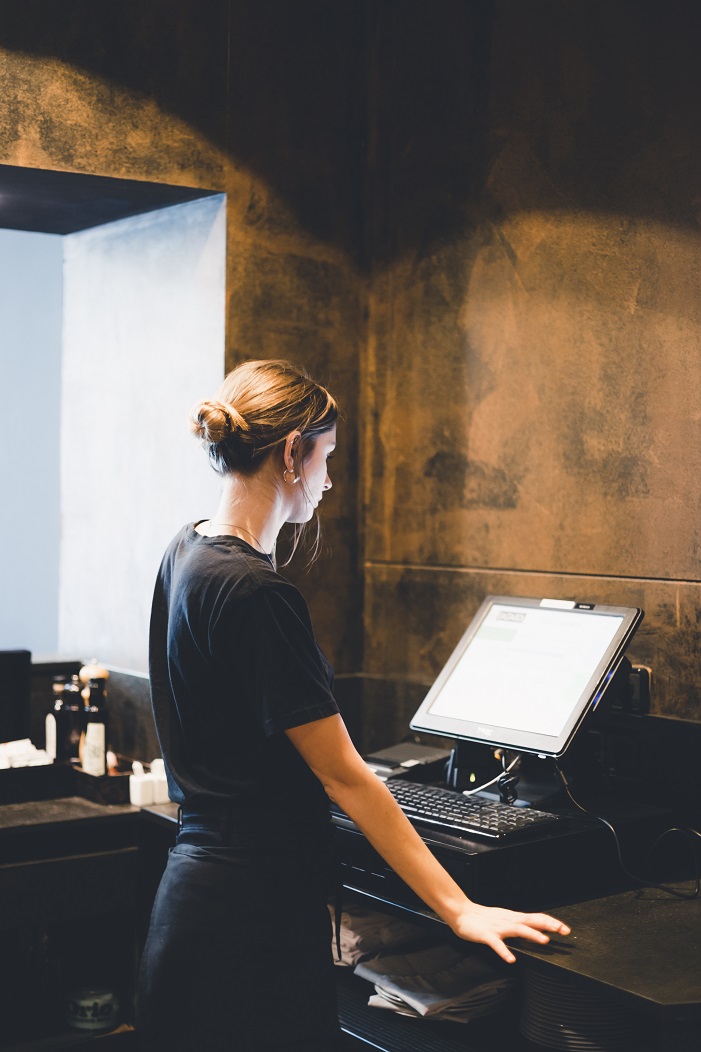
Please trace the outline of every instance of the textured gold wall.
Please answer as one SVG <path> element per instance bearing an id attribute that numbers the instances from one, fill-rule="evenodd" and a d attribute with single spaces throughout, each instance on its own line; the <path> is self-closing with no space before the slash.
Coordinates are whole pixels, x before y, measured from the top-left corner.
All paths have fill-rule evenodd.
<path id="1" fill-rule="evenodd" d="M 382 4 L 375 35 L 374 68 L 382 104 L 375 113 L 374 261 L 365 385 L 370 401 L 364 434 L 366 533 L 366 670 L 374 675 L 431 683 L 486 593 L 544 595 L 643 606 L 647 616 L 629 652 L 633 659 L 653 666 L 655 710 L 697 720 L 699 713 L 699 554 L 701 538 L 701 285 L 699 70 L 692 43 L 700 23 L 692 4 L 681 4 L 671 13 L 654 4 L 550 3 L 443 4 L 440 19 L 420 5 Z"/>
<path id="2" fill-rule="evenodd" d="M 700 25 L 695 4 L 594 0 L 486 1 L 327 0 L 209 0 L 128 0 L 111 5 L 84 0 L 0 0 L 0 163 L 181 183 L 227 191 L 229 365 L 244 355 L 286 355 L 306 363 L 335 389 L 346 407 L 333 498 L 325 510 L 330 553 L 305 583 L 322 642 L 342 672 L 365 673 L 378 727 L 400 732 L 417 693 L 432 681 L 484 593 L 500 591 L 640 604 L 647 612 L 631 656 L 654 666 L 656 711 L 697 719 L 699 683 L 700 335 L 701 70 L 694 47 Z"/>

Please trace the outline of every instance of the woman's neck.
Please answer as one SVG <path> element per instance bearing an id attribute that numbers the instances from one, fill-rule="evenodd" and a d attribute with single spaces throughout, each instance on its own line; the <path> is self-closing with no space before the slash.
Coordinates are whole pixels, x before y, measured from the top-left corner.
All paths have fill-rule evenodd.
<path id="1" fill-rule="evenodd" d="M 216 513 L 209 521 L 211 532 L 229 533 L 240 536 L 266 554 L 273 552 L 281 527 L 287 519 L 279 495 L 271 481 L 265 478 L 262 470 L 255 476 L 243 479 L 236 476 L 226 476 Z"/>

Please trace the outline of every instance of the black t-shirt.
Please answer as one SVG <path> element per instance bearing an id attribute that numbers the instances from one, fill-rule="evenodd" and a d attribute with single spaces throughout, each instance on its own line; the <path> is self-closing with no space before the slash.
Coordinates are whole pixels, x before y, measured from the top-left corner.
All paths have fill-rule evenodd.
<path id="1" fill-rule="evenodd" d="M 151 617 L 149 666 L 154 717 L 168 777 L 171 800 L 193 808 L 223 805 L 231 810 L 237 830 L 252 836 L 278 837 L 283 828 L 286 839 L 322 837 L 329 823 L 328 802 L 323 788 L 283 731 L 339 712 L 332 693 L 333 671 L 315 642 L 307 605 L 298 590 L 275 571 L 270 560 L 236 536 L 203 537 L 189 524 L 172 540 L 163 559 L 156 584 Z"/>

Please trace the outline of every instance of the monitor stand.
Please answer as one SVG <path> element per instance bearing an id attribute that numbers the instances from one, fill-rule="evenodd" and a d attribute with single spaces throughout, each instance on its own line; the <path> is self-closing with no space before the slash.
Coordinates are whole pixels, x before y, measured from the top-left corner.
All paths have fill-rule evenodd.
<path id="1" fill-rule="evenodd" d="M 601 735 L 605 733 L 608 719 L 612 713 L 642 716 L 649 711 L 649 684 L 650 670 L 642 666 L 636 667 L 624 656 L 605 690 L 596 710 L 590 713 L 574 738 L 567 752 L 558 762 L 567 769 L 569 783 L 583 781 L 588 787 L 605 785 L 601 754 Z M 521 806 L 546 807 L 552 803 L 564 803 L 562 785 L 557 775 L 554 758 L 522 753 L 520 763 L 501 784 L 496 782 L 479 795 L 494 800 L 500 800 Z M 456 740 L 452 749 L 446 776 L 446 786 L 461 792 L 475 786 L 473 773 L 491 769 L 492 774 L 477 778 L 477 785 L 482 784 L 497 773 L 493 759 L 485 764 L 485 755 L 494 753 L 497 747 L 466 740 Z M 517 756 L 517 750 L 506 750 L 506 766 Z"/>
<path id="2" fill-rule="evenodd" d="M 480 796 L 525 807 L 532 806 L 537 808 L 552 801 L 561 794 L 561 785 L 556 774 L 553 761 L 548 759 L 522 753 L 520 763 L 507 774 L 502 774 L 498 781 L 481 792 Z M 475 767 L 484 768 L 484 762 L 475 762 L 475 750 L 492 749 L 467 741 L 456 741 L 451 752 L 446 774 L 446 786 L 461 792 L 476 787 L 472 778 Z M 507 750 L 506 755 L 506 767 L 518 754 Z M 488 779 L 478 779 L 477 784 Z"/>

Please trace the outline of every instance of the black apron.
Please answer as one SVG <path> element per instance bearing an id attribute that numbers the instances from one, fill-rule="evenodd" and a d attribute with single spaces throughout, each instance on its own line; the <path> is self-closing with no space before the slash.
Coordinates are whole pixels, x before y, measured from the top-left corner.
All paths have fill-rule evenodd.
<path id="1" fill-rule="evenodd" d="M 169 858 L 154 904 L 149 931 L 142 958 L 137 995 L 137 1027 L 145 1049 L 158 1052 L 334 1052 L 340 1043 L 332 952 L 332 925 L 326 902 L 333 885 L 331 846 L 278 849 L 201 824 L 188 816 Z"/>

